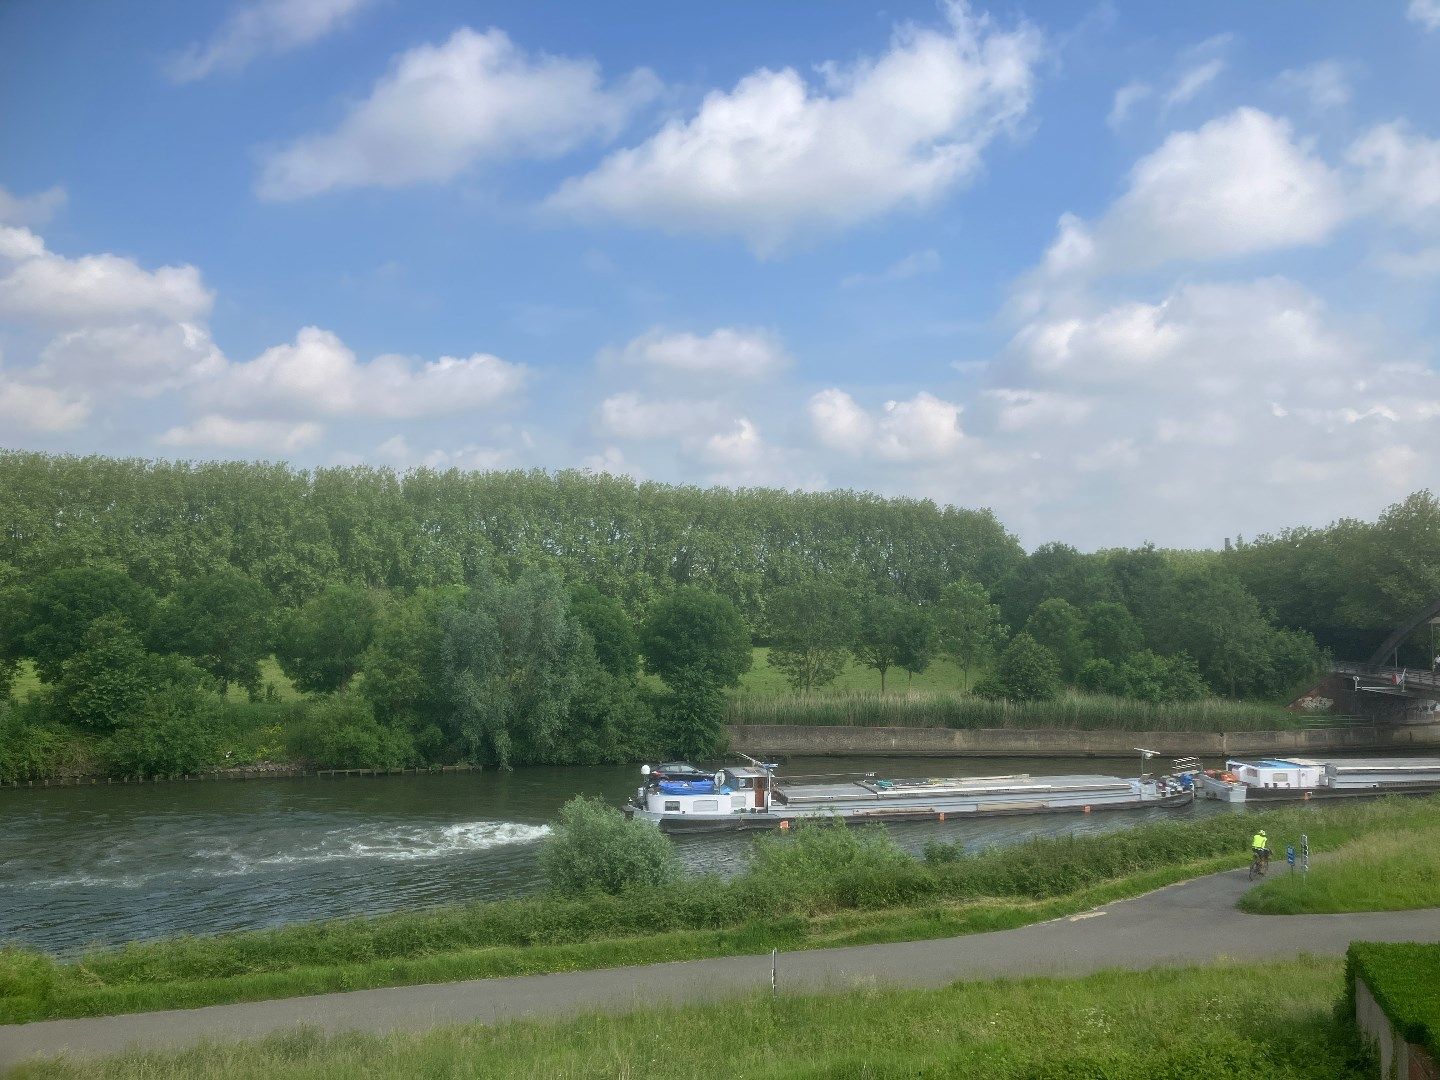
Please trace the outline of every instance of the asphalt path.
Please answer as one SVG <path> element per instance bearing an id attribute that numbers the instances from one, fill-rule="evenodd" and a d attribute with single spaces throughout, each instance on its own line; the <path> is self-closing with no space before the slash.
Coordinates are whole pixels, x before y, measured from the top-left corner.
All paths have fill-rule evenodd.
<path id="1" fill-rule="evenodd" d="M 938 988 L 963 980 L 1036 975 L 1075 976 L 1112 968 L 1136 969 L 1228 959 L 1242 962 L 1310 955 L 1341 955 L 1351 941 L 1440 941 L 1440 909 L 1330 915 L 1256 916 L 1239 912 L 1234 904 L 1248 886 L 1245 871 L 1212 875 L 1070 917 L 1013 930 L 941 939 L 783 953 L 777 963 L 780 992 L 842 991 L 858 987 Z M 732 997 L 770 987 L 772 960 L 767 954 L 577 972 L 401 987 L 110 1017 L 58 1020 L 0 1027 L 0 1070 L 36 1056 L 64 1054 L 78 1058 L 115 1054 L 128 1048 L 177 1049 L 208 1040 L 255 1038 L 304 1025 L 329 1032 L 415 1030 L 460 1023 L 494 1023 L 526 1017 L 563 1017 L 591 1011 L 619 1011 Z"/>

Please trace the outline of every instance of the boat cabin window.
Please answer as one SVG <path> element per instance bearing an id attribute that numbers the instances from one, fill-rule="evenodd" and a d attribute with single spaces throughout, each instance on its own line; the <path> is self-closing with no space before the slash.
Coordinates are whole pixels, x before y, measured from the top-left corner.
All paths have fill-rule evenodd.
<path id="1" fill-rule="evenodd" d="M 695 801 L 694 806 L 695 811 L 699 812 L 712 811 L 718 811 L 719 807 L 719 802 L 715 799 L 703 799 Z"/>
<path id="2" fill-rule="evenodd" d="M 745 807 L 747 800 L 745 796 L 741 795 L 732 795 L 730 802 L 732 809 L 741 808 Z"/>
<path id="3" fill-rule="evenodd" d="M 680 804 L 679 800 L 668 800 L 664 802 L 664 811 L 669 812 L 676 812 L 680 811 Z"/>

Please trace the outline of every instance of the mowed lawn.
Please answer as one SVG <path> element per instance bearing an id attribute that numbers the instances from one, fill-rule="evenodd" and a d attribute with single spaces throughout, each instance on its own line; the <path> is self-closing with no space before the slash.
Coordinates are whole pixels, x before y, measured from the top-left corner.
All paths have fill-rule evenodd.
<path id="1" fill-rule="evenodd" d="M 282 670 L 277 660 L 272 656 L 261 661 L 261 689 L 273 685 L 277 698 L 282 701 L 295 700 L 302 696 Z M 18 700 L 26 699 L 41 689 L 43 685 L 30 661 L 25 659 L 20 665 L 11 693 L 12 698 Z M 243 687 L 232 685 L 228 691 L 228 698 L 233 701 L 243 701 L 247 699 L 247 693 Z"/>
<path id="2" fill-rule="evenodd" d="M 592 1015 L 556 1022 L 536 1021 L 444 1028 L 423 1034 L 325 1036 L 310 1030 L 253 1043 L 214 1044 L 181 1054 L 134 1054 L 101 1062 L 50 1062 L 20 1066 L 15 1080 L 222 1080 L 447 1077 L 500 1078 L 821 1078 L 967 1077 L 988 1080 L 1143 1080 L 1187 1076 L 1251 1080 L 1337 1080 L 1377 1075 L 1350 1027 L 1335 1015 L 1345 987 L 1341 960 L 1302 959 L 1273 963 L 1103 973 L 1080 979 L 1036 979 L 966 983 L 935 991 L 858 990 L 840 995 L 749 997 L 705 1005 Z"/>
<path id="3" fill-rule="evenodd" d="M 972 668 L 968 677 L 952 660 L 938 657 L 925 671 L 907 681 L 907 673 L 895 667 L 886 674 L 886 692 L 903 693 L 907 688 L 919 691 L 951 691 L 968 690 L 982 672 Z M 796 692 L 786 680 L 782 672 L 770 665 L 768 647 L 756 647 L 753 651 L 752 669 L 742 677 L 737 693 L 758 696 L 790 696 Z M 845 669 L 834 682 L 821 689 L 827 692 L 840 691 L 862 691 L 879 692 L 880 676 L 877 670 L 861 665 L 851 658 Z"/>

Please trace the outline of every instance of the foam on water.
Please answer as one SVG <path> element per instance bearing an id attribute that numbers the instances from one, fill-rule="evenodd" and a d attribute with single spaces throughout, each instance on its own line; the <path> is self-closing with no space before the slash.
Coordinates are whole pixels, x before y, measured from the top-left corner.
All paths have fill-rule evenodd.
<path id="1" fill-rule="evenodd" d="M 363 826 L 334 831 L 317 844 L 292 852 L 253 859 L 255 865 L 286 865 L 336 860 L 377 859 L 391 861 L 414 861 L 439 858 L 481 851 L 496 847 L 534 842 L 549 834 L 549 826 L 509 822 L 478 821 L 440 826 L 397 826 L 379 829 Z"/>

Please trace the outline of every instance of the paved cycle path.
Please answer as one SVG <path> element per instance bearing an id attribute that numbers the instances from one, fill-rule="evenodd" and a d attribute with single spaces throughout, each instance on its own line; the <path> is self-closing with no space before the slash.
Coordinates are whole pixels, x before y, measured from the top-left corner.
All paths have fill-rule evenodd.
<path id="1" fill-rule="evenodd" d="M 1035 975 L 1076 976 L 1104 969 L 1199 963 L 1224 958 L 1248 962 L 1301 955 L 1341 955 L 1351 941 L 1440 941 L 1440 909 L 1332 915 L 1256 916 L 1237 911 L 1234 904 L 1249 885 L 1245 871 L 1207 876 L 1070 917 L 1013 930 L 942 939 L 782 953 L 778 962 L 778 984 L 783 992 L 839 990 L 861 986 L 936 988 L 964 980 Z M 772 961 L 768 954 L 575 972 L 390 988 L 160 1012 L 0 1026 L 0 1070 L 34 1056 L 64 1053 L 77 1057 L 113 1054 L 131 1047 L 178 1048 L 213 1039 L 253 1038 L 303 1025 L 331 1032 L 415 1030 L 466 1022 L 491 1023 L 525 1017 L 561 1017 L 589 1011 L 624 1011 L 650 1006 L 712 1000 L 768 988 Z"/>

